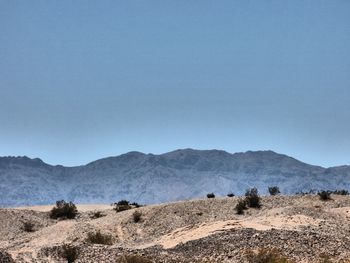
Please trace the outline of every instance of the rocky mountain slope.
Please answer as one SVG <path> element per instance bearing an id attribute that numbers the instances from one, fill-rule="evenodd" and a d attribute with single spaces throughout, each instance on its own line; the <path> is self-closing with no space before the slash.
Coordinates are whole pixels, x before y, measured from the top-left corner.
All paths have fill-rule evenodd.
<path id="1" fill-rule="evenodd" d="M 331 200 L 323 201 L 316 195 L 306 195 L 302 196 L 271 196 L 262 198 L 260 209 L 250 208 L 242 215 L 237 215 L 234 208 L 240 197 L 193 200 L 141 207 L 117 213 L 107 206 L 78 206 L 79 213 L 76 219 L 66 220 L 49 219 L 49 207 L 18 209 L 0 209 L 0 259 L 7 260 L 1 262 L 24 262 L 51 263 L 68 262 L 63 257 L 63 244 L 68 244 L 78 250 L 75 263 L 116 262 L 150 262 L 193 263 L 266 262 L 264 261 L 249 261 L 247 255 L 260 248 L 275 251 L 292 262 L 350 262 L 350 196 L 332 195 Z M 89 233 L 98 233 L 111 237 L 111 244 L 94 244 L 88 241 Z M 152 261 L 122 261 L 122 257 L 136 255 Z M 34 232 L 23 231 L 23 222 L 34 222 Z M 134 216 L 135 211 L 140 212 L 140 220 L 135 223 Z M 100 217 L 93 218 L 98 209 L 101 213 Z"/>
<path id="2" fill-rule="evenodd" d="M 203 197 L 209 192 L 213 192 L 219 195 L 226 195 L 229 191 L 240 195 L 249 187 L 257 186 L 261 193 L 267 192 L 267 186 L 278 185 L 283 193 L 287 194 L 314 189 L 350 189 L 350 166 L 326 168 L 306 164 L 288 156 L 269 151 L 248 152 L 231 154 L 225 151 L 213 150 L 202 151 L 189 149 L 183 149 L 159 155 L 147 154 L 132 152 L 115 157 L 101 159 L 83 166 L 73 167 L 53 166 L 45 163 L 39 159 L 31 159 L 27 157 L 0 157 L 0 206 L 5 207 L 53 203 L 57 200 L 62 199 L 71 200 L 78 203 L 109 203 L 122 199 L 126 199 L 147 204 L 189 199 Z"/>

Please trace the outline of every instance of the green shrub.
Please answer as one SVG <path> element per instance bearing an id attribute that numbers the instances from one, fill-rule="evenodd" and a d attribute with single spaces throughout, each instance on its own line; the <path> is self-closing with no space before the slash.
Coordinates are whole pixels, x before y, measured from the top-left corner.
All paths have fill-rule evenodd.
<path id="1" fill-rule="evenodd" d="M 240 215 L 244 214 L 244 210 L 246 210 L 247 209 L 246 202 L 245 200 L 239 200 L 235 207 L 236 212 L 239 216 Z"/>
<path id="2" fill-rule="evenodd" d="M 273 187 L 268 187 L 268 192 L 269 190 L 270 195 L 272 195 L 272 196 L 280 194 L 280 192 L 279 187 L 275 186 L 271 186 Z"/>
<path id="3" fill-rule="evenodd" d="M 113 244 L 112 237 L 113 236 L 106 234 L 102 234 L 99 230 L 96 232 L 92 232 L 88 233 L 87 239 L 87 243 L 88 242 L 92 244 L 96 244 L 111 245 Z"/>
<path id="4" fill-rule="evenodd" d="M 258 193 L 258 192 L 257 188 L 250 188 L 252 189 L 248 189 L 245 194 L 245 201 L 248 207 L 255 208 L 260 208 L 261 206 L 261 199 Z"/>
<path id="5" fill-rule="evenodd" d="M 256 251 L 248 251 L 245 256 L 246 256 L 247 261 L 250 263 L 293 263 L 289 259 L 283 256 L 275 249 L 267 249 L 261 248 Z"/>
<path id="6" fill-rule="evenodd" d="M 324 201 L 331 200 L 331 192 L 329 191 L 322 191 L 318 192 L 318 194 L 321 200 Z"/>
<path id="7" fill-rule="evenodd" d="M 79 253 L 77 248 L 73 246 L 65 244 L 62 248 L 61 257 L 67 260 L 68 263 L 73 263 L 78 257 Z"/>
<path id="8" fill-rule="evenodd" d="M 50 218 L 56 219 L 60 218 L 73 219 L 75 218 L 78 212 L 76 206 L 71 202 L 66 202 L 63 200 L 61 200 L 56 202 L 56 206 L 52 208 L 52 209 L 50 212 Z"/>
<path id="9" fill-rule="evenodd" d="M 207 198 L 215 198 L 215 194 L 213 193 L 208 193 L 207 196 Z"/>

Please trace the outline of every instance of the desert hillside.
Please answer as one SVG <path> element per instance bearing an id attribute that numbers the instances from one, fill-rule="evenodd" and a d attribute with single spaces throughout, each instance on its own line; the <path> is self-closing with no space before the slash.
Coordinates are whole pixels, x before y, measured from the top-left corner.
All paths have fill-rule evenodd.
<path id="1" fill-rule="evenodd" d="M 261 208 L 249 208 L 239 215 L 235 209 L 240 197 L 232 197 L 205 199 L 170 203 L 135 208 L 117 213 L 111 206 L 103 205 L 77 206 L 79 213 L 75 219 L 50 219 L 49 212 L 52 206 L 11 209 L 0 209 L 0 262 L 74 262 L 65 260 L 67 249 L 73 249 L 76 254 L 75 262 L 85 263 L 102 262 L 251 262 L 248 255 L 260 252 L 259 248 L 276 253 L 292 262 L 347 262 L 350 257 L 350 196 L 332 195 L 331 200 L 323 201 L 316 195 L 305 195 L 303 196 L 267 196 L 261 198 Z M 104 244 L 96 244 L 92 240 L 91 235 L 100 231 Z M 24 223 L 32 223 L 29 230 L 24 228 Z M 141 261 L 136 261 L 131 255 L 137 255 Z"/>

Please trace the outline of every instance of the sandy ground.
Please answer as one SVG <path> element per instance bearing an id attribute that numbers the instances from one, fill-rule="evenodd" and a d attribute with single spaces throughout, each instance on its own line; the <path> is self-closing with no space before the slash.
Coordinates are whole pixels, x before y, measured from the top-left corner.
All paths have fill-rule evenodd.
<path id="1" fill-rule="evenodd" d="M 101 211 L 111 209 L 111 205 L 103 204 L 76 204 L 78 211 L 83 212 L 94 211 L 96 210 Z M 48 212 L 55 206 L 53 205 L 43 205 L 39 206 L 34 206 L 20 207 L 16 207 L 12 209 L 26 210 L 30 210 L 40 212 Z"/>
<path id="2" fill-rule="evenodd" d="M 274 229 L 283 229 L 294 230 L 299 231 L 301 226 L 306 226 L 313 225 L 315 226 L 319 224 L 321 220 L 311 218 L 306 216 L 300 215 L 296 215 L 288 217 L 278 216 L 269 217 L 265 216 L 256 218 L 252 218 L 241 220 L 234 220 L 220 221 L 209 223 L 205 223 L 198 225 L 194 227 L 186 227 L 178 229 L 170 233 L 163 237 L 155 243 L 161 245 L 166 249 L 174 247 L 181 243 L 184 243 L 209 236 L 221 231 L 225 231 L 231 229 L 239 229 L 250 228 L 255 229 L 260 231 L 264 231 Z"/>
<path id="3" fill-rule="evenodd" d="M 236 215 L 234 207 L 239 198 L 224 198 L 196 200 L 149 206 L 137 208 L 142 214 L 141 221 L 137 223 L 133 222 L 134 209 L 118 213 L 114 211 L 110 205 L 102 204 L 95 204 L 77 205 L 79 216 L 74 220 L 53 220 L 49 218 L 48 213 L 54 205 L 27 207 L 19 207 L 12 209 L 0 209 L 0 249 L 4 249 L 20 262 L 36 262 L 39 253 L 43 247 L 52 247 L 68 243 L 85 244 L 87 233 L 99 230 L 113 237 L 115 246 L 131 249 L 147 249 L 158 245 L 165 250 L 177 248 L 178 246 L 200 240 L 204 240 L 221 233 L 228 233 L 233 230 L 238 231 L 243 231 L 251 229 L 262 233 L 275 230 L 288 231 L 302 235 L 306 234 L 311 236 L 315 233 L 322 235 L 334 234 L 336 242 L 343 236 L 350 236 L 350 197 L 336 196 L 333 201 L 324 202 L 320 201 L 317 196 L 304 196 L 286 197 L 263 197 L 263 205 L 261 209 L 248 209 L 244 215 Z M 22 230 L 22 222 L 29 220 L 33 221 L 37 228 L 35 232 L 27 233 Z M 103 217 L 95 219 L 91 217 L 93 211 L 102 211 Z M 343 243 L 334 243 L 335 248 L 341 249 Z M 342 255 L 347 255 L 345 251 Z"/>

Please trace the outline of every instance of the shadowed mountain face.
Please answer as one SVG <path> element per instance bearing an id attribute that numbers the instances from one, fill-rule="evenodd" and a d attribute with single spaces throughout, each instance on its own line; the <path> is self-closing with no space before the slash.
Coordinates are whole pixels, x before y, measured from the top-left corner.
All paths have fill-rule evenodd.
<path id="1" fill-rule="evenodd" d="M 267 193 L 267 186 L 278 185 L 282 193 L 288 194 L 313 189 L 350 189 L 350 166 L 345 166 L 326 168 L 306 164 L 290 157 L 270 151 L 261 151 L 230 154 L 224 151 L 212 150 L 203 151 L 188 149 L 157 155 L 132 152 L 115 157 L 101 159 L 83 166 L 73 167 L 53 166 L 46 164 L 39 159 L 32 159 L 25 157 L 0 157 L 0 206 L 18 206 L 53 203 L 61 198 L 79 203 L 109 203 L 123 199 L 144 203 L 157 203 L 205 196 L 208 192 L 213 192 L 218 195 L 225 195 L 230 192 L 237 194 L 243 194 L 247 188 L 256 186 L 262 194 Z"/>

